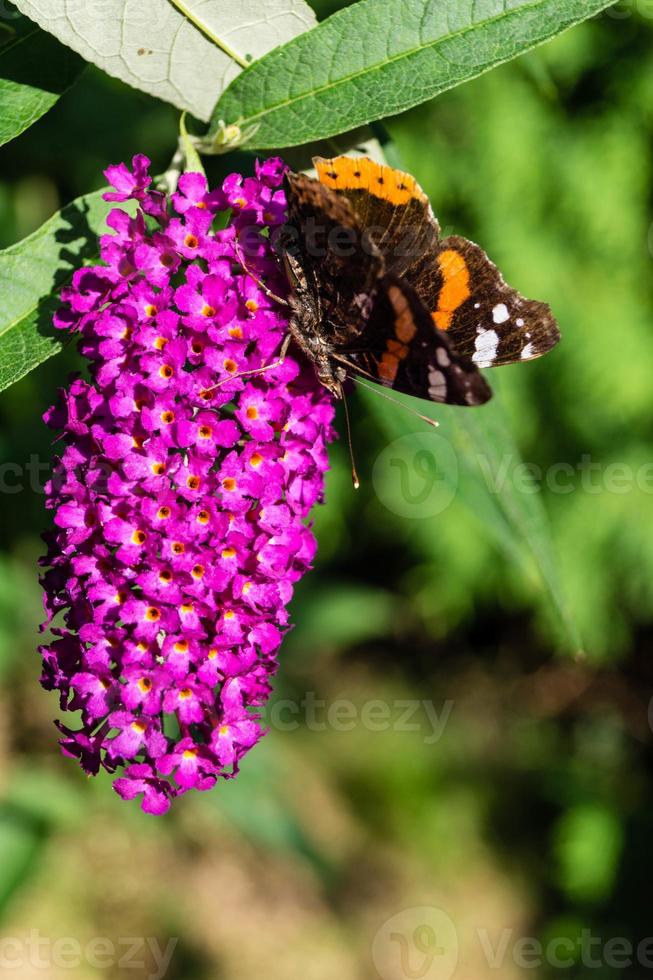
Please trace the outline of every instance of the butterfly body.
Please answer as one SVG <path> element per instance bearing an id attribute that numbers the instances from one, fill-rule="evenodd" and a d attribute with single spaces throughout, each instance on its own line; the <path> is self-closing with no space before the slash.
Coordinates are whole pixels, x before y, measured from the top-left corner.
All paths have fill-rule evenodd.
<path id="1" fill-rule="evenodd" d="M 337 398 L 341 397 L 342 384 L 346 378 L 346 371 L 343 366 L 335 363 L 336 348 L 330 338 L 333 332 L 333 325 L 324 321 L 319 302 L 319 294 L 315 288 L 311 289 L 303 275 L 302 268 L 294 256 L 285 252 L 284 262 L 288 279 L 292 286 L 289 301 L 291 311 L 289 329 L 297 345 L 313 364 L 319 381 Z"/>
<path id="2" fill-rule="evenodd" d="M 432 401 L 470 406 L 484 404 L 492 392 L 478 369 L 536 357 L 553 347 L 560 335 L 547 305 L 526 299 L 505 284 L 499 272 L 479 247 L 457 235 L 444 239 L 424 193 L 412 176 L 364 158 L 339 157 L 332 160 L 316 159 L 318 179 L 292 173 L 285 175 L 290 217 L 279 244 L 290 289 L 290 331 L 297 344 L 314 365 L 319 380 L 338 398 L 346 377 L 359 375 L 388 387 Z"/>

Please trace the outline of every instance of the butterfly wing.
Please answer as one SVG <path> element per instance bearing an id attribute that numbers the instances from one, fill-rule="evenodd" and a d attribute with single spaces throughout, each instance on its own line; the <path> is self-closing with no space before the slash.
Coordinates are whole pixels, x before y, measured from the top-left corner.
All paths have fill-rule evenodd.
<path id="1" fill-rule="evenodd" d="M 349 201 L 304 174 L 287 173 L 288 220 L 280 241 L 280 246 L 293 290 L 301 303 L 309 304 L 321 326 L 326 342 L 341 343 L 358 333 L 371 311 L 378 281 L 383 271 L 383 257 L 375 243 L 365 241 L 360 221 Z"/>
<path id="2" fill-rule="evenodd" d="M 351 158 L 343 156 L 331 159 L 314 158 L 319 181 L 340 197 L 349 201 L 364 231 L 378 246 L 384 258 L 386 270 L 398 276 L 405 276 L 432 265 L 433 256 L 437 250 L 440 236 L 439 226 L 426 195 L 411 175 L 365 158 Z"/>
<path id="3" fill-rule="evenodd" d="M 526 299 L 505 283 L 499 271 L 479 246 L 459 236 L 440 239 L 438 222 L 433 214 L 427 197 L 411 175 L 364 158 L 339 157 L 329 160 L 317 158 L 315 162 L 320 181 L 328 188 L 350 202 L 366 234 L 380 247 L 388 271 L 405 278 L 431 313 L 435 330 L 446 332 L 453 347 L 480 367 L 490 367 L 538 357 L 550 350 L 561 338 L 550 308 L 546 304 Z"/>
<path id="4" fill-rule="evenodd" d="M 435 256 L 435 281 L 432 268 L 426 277 L 419 269 L 409 280 L 431 311 L 435 325 L 448 335 L 456 350 L 470 358 L 479 367 L 490 367 L 534 359 L 544 354 L 558 343 L 560 335 L 556 322 L 548 305 L 527 299 L 516 290 L 506 284 L 498 269 L 479 246 L 459 236 L 451 236 L 441 241 Z"/>
<path id="5" fill-rule="evenodd" d="M 336 350 L 335 356 L 352 370 L 389 388 L 435 402 L 467 406 L 483 405 L 491 396 L 491 390 L 473 363 L 456 351 L 445 333 L 433 329 L 433 320 L 416 293 L 402 278 L 388 272 L 379 281 L 372 312 L 358 336 L 349 343 Z"/>

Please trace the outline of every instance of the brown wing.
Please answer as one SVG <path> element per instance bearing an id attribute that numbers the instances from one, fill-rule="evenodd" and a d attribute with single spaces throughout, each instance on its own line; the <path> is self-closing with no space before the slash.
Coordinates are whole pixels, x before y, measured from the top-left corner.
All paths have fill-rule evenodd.
<path id="1" fill-rule="evenodd" d="M 456 349 L 469 357 L 480 367 L 490 367 L 534 359 L 544 354 L 558 343 L 560 335 L 556 322 L 548 305 L 527 299 L 505 282 L 498 269 L 479 246 L 459 236 L 452 236 L 441 241 L 435 256 L 435 278 L 432 269 L 427 276 L 419 273 L 410 280 L 432 313 L 436 327 L 446 332 Z"/>
<path id="2" fill-rule="evenodd" d="M 432 318 L 413 289 L 404 280 L 389 272 L 380 280 L 372 312 L 358 337 L 337 351 L 336 356 L 350 368 L 389 388 L 435 402 L 467 406 L 483 405 L 491 396 L 491 390 L 472 362 L 455 351 L 446 334 L 433 328 Z"/>
<path id="3" fill-rule="evenodd" d="M 429 268 L 438 245 L 440 230 L 426 195 L 411 175 L 365 158 L 351 158 L 343 156 L 332 159 L 314 158 L 320 183 L 350 202 L 365 232 L 378 246 L 384 257 L 386 270 L 400 276 L 414 275 L 424 267 Z"/>
<path id="4" fill-rule="evenodd" d="M 482 368 L 537 358 L 549 350 L 561 339 L 556 323 L 547 304 L 526 299 L 505 283 L 499 271 L 481 248 L 460 236 L 439 239 L 439 227 L 426 196 L 411 175 L 364 158 L 339 157 L 331 160 L 315 159 L 318 175 L 323 184 L 351 203 L 363 228 L 378 245 L 384 257 L 386 269 L 402 277 L 413 287 L 431 314 L 436 329 L 446 331 L 454 348 Z"/>
<path id="5" fill-rule="evenodd" d="M 280 242 L 282 251 L 289 257 L 294 272 L 292 285 L 296 292 L 305 292 L 301 299 L 312 304 L 321 323 L 325 339 L 331 343 L 341 343 L 358 332 L 370 314 L 378 280 L 383 271 L 383 258 L 377 246 L 365 239 L 360 221 L 349 201 L 330 190 L 319 182 L 301 174 L 288 173 L 285 178 L 288 201 L 288 221 Z"/>

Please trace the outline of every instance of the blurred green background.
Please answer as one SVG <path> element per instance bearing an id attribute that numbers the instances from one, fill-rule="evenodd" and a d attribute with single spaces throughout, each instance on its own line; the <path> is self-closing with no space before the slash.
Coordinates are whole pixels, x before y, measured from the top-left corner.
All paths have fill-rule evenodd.
<path id="1" fill-rule="evenodd" d="M 352 492 L 344 446 L 335 446 L 326 504 L 317 515 L 318 560 L 292 602 L 295 629 L 284 646 L 269 735 L 246 760 L 239 778 L 204 796 L 190 794 L 159 821 L 120 801 L 105 778 L 89 781 L 58 755 L 54 728 L 57 700 L 39 689 L 36 628 L 41 612 L 36 563 L 45 522 L 41 487 L 53 446 L 40 418 L 77 359 L 72 348 L 0 396 L 0 935 L 23 941 L 34 931 L 47 938 L 179 940 L 166 975 L 171 980 L 381 980 L 585 977 L 649 976 L 653 957 L 615 955 L 615 939 L 636 945 L 653 934 L 650 914 L 652 777 L 651 726 L 653 607 L 653 250 L 651 179 L 653 153 L 653 12 L 644 4 L 621 5 L 529 55 L 386 124 L 396 151 L 429 193 L 443 226 L 481 242 L 513 285 L 553 305 L 564 341 L 549 357 L 491 377 L 523 460 L 540 468 L 561 590 L 583 638 L 582 653 L 561 652 L 542 584 L 523 570 L 484 515 L 457 491 L 435 514 L 424 502 L 416 444 L 393 441 L 420 428 L 410 416 L 391 414 L 362 394 L 354 396 L 354 439 L 364 486 Z M 48 116 L 0 152 L 0 247 L 37 228 L 59 205 L 103 183 L 102 168 L 142 150 L 163 170 L 176 140 L 177 112 L 90 69 Z M 108 978 L 156 975 L 151 955 L 140 964 L 49 966 L 48 977 Z M 540 958 L 519 955 L 515 944 L 524 939 L 558 943 Z M 4 958 L 0 976 L 44 976 L 37 964 L 14 968 Z M 232 157 L 209 162 L 213 178 L 251 161 Z M 442 910 L 433 935 L 423 906 Z M 453 973 L 453 941 L 444 921 L 457 933 L 458 965 Z"/>

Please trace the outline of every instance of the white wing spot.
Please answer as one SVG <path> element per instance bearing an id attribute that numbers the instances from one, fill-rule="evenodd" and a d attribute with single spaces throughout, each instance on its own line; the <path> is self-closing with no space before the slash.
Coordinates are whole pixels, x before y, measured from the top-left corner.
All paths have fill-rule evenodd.
<path id="1" fill-rule="evenodd" d="M 495 306 L 492 313 L 494 323 L 501 324 L 507 321 L 510 317 L 508 309 L 505 304 L 502 303 Z"/>
<path id="2" fill-rule="evenodd" d="M 479 302 L 476 302 L 474 305 L 474 309 L 479 309 L 481 305 Z"/>
<path id="3" fill-rule="evenodd" d="M 475 344 L 475 352 L 472 357 L 472 361 L 478 366 L 483 367 L 491 366 L 495 362 L 499 341 L 499 336 L 496 331 L 490 329 L 486 330 L 479 326 Z"/>
<path id="4" fill-rule="evenodd" d="M 442 367 L 446 367 L 450 365 L 451 361 L 446 349 L 443 347 L 439 347 L 436 352 L 436 359 L 438 363 Z"/>
<path id="5" fill-rule="evenodd" d="M 524 322 L 523 318 L 517 318 L 516 321 L 516 325 L 521 328 L 522 327 L 524 326 Z"/>
<path id="6" fill-rule="evenodd" d="M 429 388 L 429 395 L 434 399 L 440 399 L 446 397 L 447 389 L 446 379 L 443 373 L 430 365 L 428 374 Z"/>
<path id="7" fill-rule="evenodd" d="M 528 343 L 522 350 L 521 355 L 521 359 L 527 359 L 533 356 L 535 352 L 534 350 L 534 346 L 532 343 Z"/>

